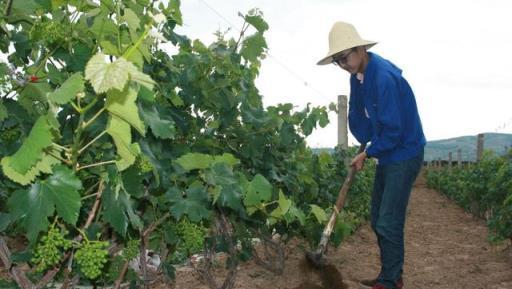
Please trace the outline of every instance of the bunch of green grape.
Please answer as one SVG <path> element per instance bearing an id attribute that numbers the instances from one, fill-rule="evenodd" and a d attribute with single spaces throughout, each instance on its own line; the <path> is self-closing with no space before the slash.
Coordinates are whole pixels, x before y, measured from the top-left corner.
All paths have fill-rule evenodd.
<path id="1" fill-rule="evenodd" d="M 182 240 L 182 245 L 189 255 L 194 254 L 202 250 L 204 245 L 204 241 L 207 231 L 207 229 L 199 224 L 194 223 L 190 222 L 187 218 L 183 218 L 176 226 L 176 230 L 178 234 Z"/>
<path id="2" fill-rule="evenodd" d="M 9 129 L 3 130 L 1 135 L 0 138 L 1 139 L 6 142 L 11 142 L 19 138 L 20 134 L 19 130 L 15 127 Z"/>
<path id="3" fill-rule="evenodd" d="M 58 264 L 62 257 L 62 250 L 68 250 L 72 245 L 71 241 L 64 238 L 68 231 L 63 230 L 59 230 L 59 228 L 52 226 L 48 231 L 47 235 L 43 236 L 40 241 L 37 245 L 35 249 L 34 257 L 32 258 L 32 262 L 36 264 L 37 271 L 41 272 L 45 270 Z"/>
<path id="4" fill-rule="evenodd" d="M 153 170 L 153 166 L 151 163 L 147 158 L 148 157 L 141 157 L 137 159 L 137 161 L 136 166 L 140 169 L 142 173 L 147 173 L 152 171 Z"/>
<path id="5" fill-rule="evenodd" d="M 66 27 L 61 23 L 56 21 L 52 21 L 48 19 L 43 19 L 35 23 L 30 31 L 30 38 L 34 41 L 40 41 L 46 44 L 46 45 L 50 45 L 54 43 L 59 43 L 64 41 L 66 36 Z"/>
<path id="6" fill-rule="evenodd" d="M 108 251 L 105 249 L 108 247 L 109 243 L 105 241 L 93 241 L 85 240 L 75 254 L 75 258 L 77 262 L 80 267 L 80 271 L 89 279 L 95 279 L 101 275 L 103 267 L 107 261 Z"/>
<path id="7" fill-rule="evenodd" d="M 122 256 L 125 261 L 129 261 L 137 257 L 139 253 L 140 249 L 140 240 L 136 239 L 133 239 L 128 241 L 126 246 L 123 251 Z"/>

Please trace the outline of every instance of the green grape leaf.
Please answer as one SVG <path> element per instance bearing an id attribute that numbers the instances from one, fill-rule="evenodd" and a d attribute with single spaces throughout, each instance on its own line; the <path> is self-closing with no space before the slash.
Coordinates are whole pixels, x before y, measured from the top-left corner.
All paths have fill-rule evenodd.
<path id="1" fill-rule="evenodd" d="M 316 205 L 310 203 L 311 211 L 316 218 L 319 223 L 323 223 L 327 221 L 327 215 L 325 211 L 320 207 Z"/>
<path id="2" fill-rule="evenodd" d="M 267 47 L 265 39 L 261 33 L 257 33 L 248 37 L 243 41 L 242 46 L 240 53 L 246 59 L 252 62 L 257 61 L 258 59 L 263 53 Z"/>
<path id="3" fill-rule="evenodd" d="M 126 191 L 117 186 L 114 190 L 108 185 L 102 195 L 102 200 L 104 204 L 102 213 L 104 218 L 112 227 L 119 234 L 124 237 L 127 231 L 128 225 L 130 222 L 136 229 L 142 229 L 142 223 L 139 217 L 135 214 L 130 197 Z"/>
<path id="4" fill-rule="evenodd" d="M 122 91 L 129 79 L 138 83 L 146 87 L 151 90 L 153 88 L 154 82 L 149 76 L 139 71 L 134 64 L 121 57 L 112 62 L 107 62 L 106 57 L 103 53 L 99 52 L 90 59 L 85 68 L 85 79 L 90 81 L 96 93 L 103 93 L 108 91 L 113 88 Z"/>
<path id="5" fill-rule="evenodd" d="M 239 164 L 240 162 L 240 160 L 236 158 L 231 154 L 227 153 L 225 153 L 219 156 L 214 156 L 213 163 L 224 163 L 230 166 L 234 166 Z"/>
<path id="6" fill-rule="evenodd" d="M 285 216 L 289 210 L 292 204 L 292 201 L 286 198 L 286 197 L 280 189 L 279 193 L 279 197 L 278 202 L 279 206 L 272 211 L 270 215 L 273 218 L 270 220 L 272 224 L 276 222 L 280 219 L 286 219 Z"/>
<path id="7" fill-rule="evenodd" d="M 304 212 L 296 207 L 293 202 L 288 211 L 284 216 L 284 217 L 288 224 L 289 223 L 293 222 L 296 218 L 302 226 L 304 226 L 306 222 L 306 216 Z"/>
<path id="8" fill-rule="evenodd" d="M 218 156 L 214 156 L 206 154 L 198 153 L 187 153 L 176 160 L 177 163 L 187 171 L 198 169 L 205 169 L 210 167 L 218 163 L 223 163 L 229 166 L 233 166 L 239 164 L 240 161 L 232 155 L 228 153 L 224 153 L 223 155 Z"/>
<path id="9" fill-rule="evenodd" d="M 233 172 L 232 167 L 225 163 L 221 162 L 217 163 L 213 163 L 210 168 L 206 171 L 205 176 L 207 182 L 212 185 L 221 185 L 219 186 L 233 185 L 238 183 L 238 179 L 235 176 Z"/>
<path id="10" fill-rule="evenodd" d="M 183 25 L 182 15 L 181 12 L 180 5 L 180 1 L 169 1 L 169 12 L 167 15 L 171 17 L 179 26 Z"/>
<path id="11" fill-rule="evenodd" d="M 98 39 L 102 39 L 109 35 L 116 35 L 118 31 L 118 27 L 117 26 L 114 22 L 109 16 L 108 11 L 104 11 L 100 13 L 94 18 L 93 26 L 89 30 L 94 33 Z"/>
<path id="12" fill-rule="evenodd" d="M 64 5 L 65 5 L 67 1 L 65 0 L 51 0 L 51 2 L 53 10 L 56 10 L 61 8 L 63 4 Z"/>
<path id="13" fill-rule="evenodd" d="M 127 24 L 131 35 L 132 37 L 136 35 L 136 31 L 139 29 L 140 25 L 140 20 L 137 15 L 134 11 L 128 8 L 127 8 L 125 9 L 124 10 L 124 15 L 122 16 L 122 20 L 126 21 Z"/>
<path id="14" fill-rule="evenodd" d="M 215 196 L 214 203 L 219 204 L 222 206 L 229 207 L 237 211 L 244 211 L 241 202 L 242 189 L 239 184 L 239 180 L 234 174 L 231 166 L 224 162 L 214 162 L 208 170 L 206 171 L 205 176 L 207 183 L 215 188 Z"/>
<path id="15" fill-rule="evenodd" d="M 127 122 L 136 129 L 140 134 L 145 135 L 145 127 L 139 116 L 139 111 L 137 106 L 135 103 L 137 96 L 137 91 L 131 87 L 127 86 L 127 88 L 122 91 L 112 90 L 108 92 L 105 107 L 109 112 L 113 114 Z"/>
<path id="16" fill-rule="evenodd" d="M 134 197 L 139 198 L 143 197 L 144 193 L 144 183 L 143 185 L 144 176 L 141 172 L 141 169 L 136 166 L 132 166 L 127 169 L 123 171 L 122 176 L 123 185 L 126 191 L 129 195 Z"/>
<path id="17" fill-rule="evenodd" d="M 143 101 L 145 103 L 149 103 L 153 105 L 154 105 L 155 101 L 155 93 L 145 87 L 141 87 L 139 91 L 138 98 L 139 99 Z"/>
<path id="18" fill-rule="evenodd" d="M 288 200 L 282 191 L 283 190 L 279 190 L 279 197 L 278 201 L 279 207 L 277 208 L 280 208 L 281 212 L 282 215 L 286 214 L 289 210 L 292 204 L 292 202 L 289 198 Z"/>
<path id="19" fill-rule="evenodd" d="M 81 205 L 81 199 L 78 191 L 82 189 L 82 184 L 79 178 L 75 176 L 74 172 L 65 166 L 60 165 L 55 167 L 52 174 L 48 179 L 39 182 L 32 186 L 33 188 L 39 184 L 40 194 L 48 194 L 52 199 L 58 214 L 63 220 L 72 225 L 75 225 L 78 218 Z"/>
<path id="20" fill-rule="evenodd" d="M 2 78 L 9 74 L 9 68 L 7 64 L 2 62 L 0 62 L 0 78 Z"/>
<path id="21" fill-rule="evenodd" d="M 53 215 L 56 209 L 58 215 L 65 221 L 71 225 L 75 225 L 79 214 L 81 203 L 80 195 L 78 191 L 82 188 L 81 182 L 74 174 L 71 170 L 64 166 L 57 166 L 54 170 L 54 174 L 44 180 L 39 181 L 33 184 L 28 191 L 22 190 L 15 191 L 8 201 L 8 205 L 14 218 L 23 218 L 23 224 L 27 231 L 28 238 L 32 242 L 36 239 L 39 232 L 45 230 L 48 226 L 48 217 Z"/>
<path id="22" fill-rule="evenodd" d="M 228 207 L 236 211 L 243 212 L 244 210 L 241 202 L 241 198 L 242 190 L 240 186 L 236 184 L 231 184 L 227 185 L 223 185 L 219 187 L 220 191 L 215 201 L 215 203 L 225 207 Z"/>
<path id="23" fill-rule="evenodd" d="M 2 213 L 0 211 L 0 232 L 4 232 L 12 222 L 13 221 L 10 214 Z"/>
<path id="24" fill-rule="evenodd" d="M 187 171 L 193 170 L 196 169 L 205 169 L 209 167 L 213 161 L 213 157 L 211 155 L 199 153 L 187 153 L 176 160 L 176 164 L 177 163 Z"/>
<path id="25" fill-rule="evenodd" d="M 20 93 L 18 100 L 22 107 L 26 109 L 30 114 L 35 115 L 39 115 L 43 114 L 46 109 L 45 105 L 47 101 L 47 93 L 51 92 L 52 90 L 48 83 L 44 81 L 45 82 L 28 83 Z"/>
<path id="26" fill-rule="evenodd" d="M 114 230 L 122 236 L 125 236 L 127 231 L 129 221 L 124 209 L 122 203 L 116 199 L 116 194 L 109 188 L 105 188 L 105 189 L 102 195 L 103 209 L 102 215 L 105 221 L 106 221 L 111 225 Z"/>
<path id="27" fill-rule="evenodd" d="M 101 47 L 103 52 L 109 55 L 119 56 L 120 54 L 117 45 L 108 40 L 102 40 L 104 41 L 100 41 L 100 47 Z"/>
<path id="28" fill-rule="evenodd" d="M 170 213 L 178 220 L 185 215 L 193 222 L 198 222 L 203 219 L 208 219 L 210 215 L 210 211 L 208 209 L 208 192 L 202 187 L 192 187 L 183 192 L 173 187 L 168 190 L 165 194 L 167 201 L 171 202 Z"/>
<path id="29" fill-rule="evenodd" d="M 121 58 L 121 60 L 123 60 L 131 65 L 131 70 L 129 71 L 131 80 L 138 83 L 142 85 L 150 90 L 152 90 L 155 83 L 151 78 L 149 75 L 145 74 L 137 69 L 137 67 L 131 63 Z"/>
<path id="30" fill-rule="evenodd" d="M 11 167 L 11 157 L 4 157 L 1 162 L 4 174 L 12 180 L 22 185 L 26 185 L 32 182 L 41 172 L 43 173 L 52 174 L 52 166 L 56 164 L 60 164 L 60 160 L 50 155 L 44 154 L 41 160 L 36 163 L 27 173 L 23 174 L 19 173 Z"/>
<path id="31" fill-rule="evenodd" d="M 301 123 L 301 127 L 304 134 L 305 135 L 307 136 L 311 134 L 313 130 L 316 126 L 316 120 L 312 118 L 312 115 L 310 115 L 310 117 L 305 118 L 303 122 Z"/>
<path id="32" fill-rule="evenodd" d="M 324 128 L 325 127 L 329 124 L 329 120 L 328 115 L 325 111 L 323 112 L 319 115 L 319 123 L 320 127 Z"/>
<path id="33" fill-rule="evenodd" d="M 11 14 L 13 15 L 17 14 L 22 15 L 28 15 L 33 13 L 35 9 L 41 8 L 41 5 L 34 0 L 25 0 L 23 1 L 13 1 L 11 9 Z"/>
<path id="34" fill-rule="evenodd" d="M 245 21 L 246 21 L 250 24 L 260 32 L 262 33 L 270 28 L 269 27 L 269 26 L 263 18 L 259 15 L 246 15 L 245 17 Z"/>
<path id="35" fill-rule="evenodd" d="M 247 207 L 260 206 L 262 203 L 270 201 L 272 194 L 272 186 L 264 176 L 257 174 L 253 179 L 248 185 L 246 189 L 246 193 L 243 201 L 245 206 Z"/>
<path id="36" fill-rule="evenodd" d="M 40 191 L 36 189 L 30 189 L 29 191 L 21 190 L 15 191 L 9 199 L 8 203 L 13 219 L 19 219 L 23 218 L 22 223 L 27 232 L 27 238 L 33 243 L 37 238 L 38 233 L 47 229 L 49 224 L 48 217 L 54 214 L 55 209 L 50 197 L 46 195 L 40 194 Z"/>
<path id="37" fill-rule="evenodd" d="M 61 84 L 65 81 L 66 75 L 65 73 L 61 71 L 54 65 L 50 63 L 48 65 L 47 63 L 48 76 L 47 76 L 49 81 L 52 83 Z"/>
<path id="38" fill-rule="evenodd" d="M 23 143 L 19 149 L 14 155 L 10 156 L 10 162 L 9 160 L 10 167 L 23 176 L 42 158 L 44 149 L 52 145 L 52 136 L 51 127 L 46 116 L 40 116 L 32 128 L 27 138 L 23 142 Z"/>
<path id="39" fill-rule="evenodd" d="M 172 104 L 177 107 L 180 107 L 184 105 L 184 102 L 180 96 L 174 91 L 170 91 L 168 96 Z"/>
<path id="40" fill-rule="evenodd" d="M 8 116 L 8 112 L 6 107 L 4 106 L 2 101 L 0 101 L 0 122 L 1 122 L 7 118 Z"/>
<path id="41" fill-rule="evenodd" d="M 152 133 L 157 137 L 161 139 L 173 139 L 175 135 L 176 131 L 175 124 L 173 120 L 163 119 L 154 105 L 150 107 L 144 106 L 139 106 L 142 117 L 145 123 L 147 123 L 151 129 Z"/>
<path id="42" fill-rule="evenodd" d="M 352 226 L 348 223 L 344 222 L 342 218 L 338 217 L 338 220 L 335 225 L 331 236 L 331 240 L 332 240 L 335 247 L 338 247 L 341 243 L 346 237 L 351 235 L 353 230 Z"/>
<path id="43" fill-rule="evenodd" d="M 326 108 L 315 107 L 314 109 L 313 107 L 311 114 L 315 116 L 314 117 L 315 122 L 318 121 L 318 123 L 322 128 L 326 126 L 329 122 L 329 120 L 327 112 L 325 109 Z"/>
<path id="44" fill-rule="evenodd" d="M 107 128 L 107 133 L 112 136 L 117 149 L 117 153 L 120 157 L 116 164 L 119 170 L 122 171 L 132 165 L 135 161 L 137 156 L 140 152 L 140 146 L 136 143 L 132 143 L 132 138 L 131 134 L 130 125 L 125 121 L 114 115 L 111 115 Z"/>
<path id="45" fill-rule="evenodd" d="M 103 93 L 113 88 L 120 90 L 122 91 L 129 78 L 128 69 L 126 66 L 130 63 L 125 61 L 123 62 L 115 61 L 107 64 L 106 58 L 107 56 L 102 53 L 98 53 L 89 60 L 86 66 L 85 73 L 85 78 L 90 81 L 96 93 Z"/>
<path id="46" fill-rule="evenodd" d="M 50 101 L 61 105 L 67 103 L 76 97 L 77 93 L 84 91 L 84 80 L 81 72 L 79 72 L 74 74 L 70 77 L 58 88 L 54 92 L 50 93 L 48 97 Z"/>

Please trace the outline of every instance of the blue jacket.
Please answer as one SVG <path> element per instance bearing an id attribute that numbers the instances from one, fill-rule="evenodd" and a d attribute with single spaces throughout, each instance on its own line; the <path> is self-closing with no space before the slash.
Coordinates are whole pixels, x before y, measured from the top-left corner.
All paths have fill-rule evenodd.
<path id="1" fill-rule="evenodd" d="M 414 94 L 408 83 L 402 75 L 402 70 L 389 61 L 374 53 L 369 52 L 369 61 L 365 70 L 363 84 L 358 79 L 354 73 L 350 78 L 351 89 L 349 105 L 349 126 L 352 133 L 360 143 L 372 142 L 366 150 L 368 156 L 377 158 L 382 165 L 412 158 L 421 153 L 426 142 L 417 108 Z"/>

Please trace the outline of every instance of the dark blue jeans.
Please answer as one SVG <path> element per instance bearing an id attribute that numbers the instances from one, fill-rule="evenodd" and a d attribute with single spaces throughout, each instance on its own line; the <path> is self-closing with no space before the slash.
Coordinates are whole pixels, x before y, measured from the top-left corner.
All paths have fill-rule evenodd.
<path id="1" fill-rule="evenodd" d="M 390 289 L 396 289 L 395 282 L 401 277 L 404 261 L 404 228 L 406 215 L 406 211 L 413 184 L 421 168 L 423 161 L 423 149 L 420 154 L 414 158 L 387 165 L 377 165 L 372 197 L 371 210 L 371 224 L 373 229 L 377 236 L 381 260 L 381 271 L 377 279 L 378 282 Z"/>

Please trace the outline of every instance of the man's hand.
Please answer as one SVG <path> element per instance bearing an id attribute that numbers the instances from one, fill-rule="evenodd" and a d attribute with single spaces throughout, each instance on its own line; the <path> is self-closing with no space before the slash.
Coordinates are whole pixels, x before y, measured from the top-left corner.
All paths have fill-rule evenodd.
<path id="1" fill-rule="evenodd" d="M 356 171 L 359 171 L 363 169 L 365 160 L 366 160 L 367 156 L 366 152 L 364 151 L 355 156 L 351 162 L 351 166 L 355 168 Z"/>

